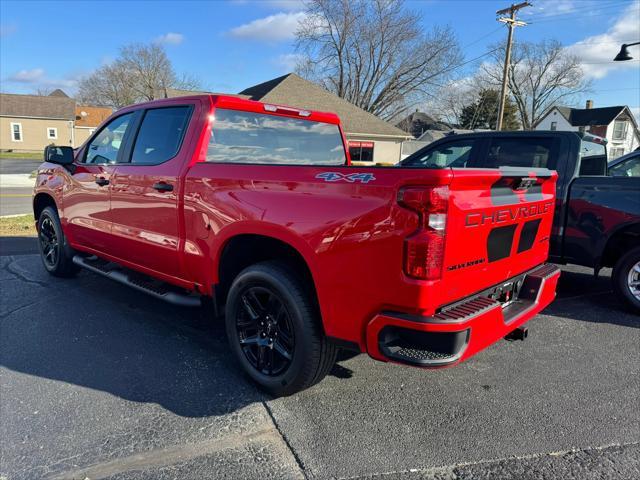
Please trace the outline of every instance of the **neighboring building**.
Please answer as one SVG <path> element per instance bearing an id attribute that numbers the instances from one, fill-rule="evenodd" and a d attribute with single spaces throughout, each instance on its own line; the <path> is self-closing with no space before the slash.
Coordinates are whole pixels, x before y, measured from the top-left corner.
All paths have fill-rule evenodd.
<path id="1" fill-rule="evenodd" d="M 84 105 L 76 105 L 75 110 L 74 139 L 74 147 L 82 145 L 102 122 L 111 115 L 112 109 L 107 107 L 103 107 Z"/>
<path id="2" fill-rule="evenodd" d="M 46 145 L 53 144 L 74 146 L 75 100 L 70 98 L 59 89 L 48 96 L 10 94 L 0 93 L 0 150 L 23 151 L 42 151 Z"/>
<path id="3" fill-rule="evenodd" d="M 588 99 L 585 110 L 566 107 L 553 107 L 534 125 L 537 130 L 584 131 L 607 139 L 608 157 L 613 159 L 635 150 L 640 144 L 640 132 L 635 119 L 628 106 L 617 106 L 598 108 L 593 108 L 593 102 Z"/>
<path id="4" fill-rule="evenodd" d="M 411 135 L 370 113 L 333 94 L 320 86 L 292 73 L 248 88 L 240 92 L 240 96 L 267 103 L 287 105 L 310 110 L 333 112 L 340 117 L 346 137 L 348 141 L 351 158 L 355 161 L 369 161 L 381 163 L 397 163 L 401 158 L 401 151 L 403 140 L 410 139 Z"/>
<path id="5" fill-rule="evenodd" d="M 412 113 L 396 124 L 397 127 L 406 132 L 411 134 L 413 137 L 418 138 L 422 136 L 427 130 L 438 131 L 450 131 L 453 127 L 448 123 L 439 121 L 427 114 L 417 110 Z"/>

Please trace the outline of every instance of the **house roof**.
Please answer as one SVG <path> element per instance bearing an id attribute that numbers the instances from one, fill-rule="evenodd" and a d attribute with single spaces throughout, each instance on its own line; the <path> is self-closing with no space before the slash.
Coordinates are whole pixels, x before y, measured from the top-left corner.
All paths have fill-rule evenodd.
<path id="1" fill-rule="evenodd" d="M 589 126 L 608 125 L 620 115 L 627 107 L 623 106 L 618 106 L 584 109 L 578 109 L 559 106 L 555 107 L 568 122 L 574 127 Z M 546 115 L 542 117 L 543 119 Z"/>
<path id="2" fill-rule="evenodd" d="M 102 123 L 107 118 L 111 115 L 112 109 L 107 107 L 103 107 L 84 105 L 77 105 L 75 108 L 75 118 L 76 120 L 75 125 L 81 127 L 96 127 Z"/>
<path id="3" fill-rule="evenodd" d="M 310 110 L 333 112 L 340 117 L 345 133 L 350 134 L 365 134 L 373 136 L 378 135 L 400 138 L 410 138 L 409 134 L 374 115 L 358 107 L 330 92 L 318 85 L 302 78 L 295 74 L 291 73 L 248 88 L 240 92 L 240 96 L 245 96 L 251 99 L 267 103 L 282 104 Z"/>
<path id="4" fill-rule="evenodd" d="M 75 120 L 75 100 L 65 96 L 45 96 L 14 94 L 0 93 L 0 116 L 13 117 L 32 117 L 58 119 Z"/>

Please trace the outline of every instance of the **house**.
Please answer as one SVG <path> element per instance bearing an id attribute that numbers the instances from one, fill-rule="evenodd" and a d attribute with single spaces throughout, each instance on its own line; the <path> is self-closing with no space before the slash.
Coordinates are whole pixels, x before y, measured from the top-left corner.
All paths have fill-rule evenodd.
<path id="1" fill-rule="evenodd" d="M 359 161 L 383 163 L 397 163 L 401 158 L 401 151 L 403 140 L 410 139 L 411 135 L 370 113 L 333 94 L 322 87 L 295 74 L 291 73 L 242 90 L 240 95 L 250 99 L 268 103 L 288 105 L 303 109 L 332 112 L 340 117 L 348 144 L 352 161 Z"/>
<path id="2" fill-rule="evenodd" d="M 75 112 L 74 137 L 74 147 L 82 145 L 102 122 L 112 114 L 112 108 L 86 105 L 75 105 Z"/>
<path id="3" fill-rule="evenodd" d="M 74 138 L 75 102 L 59 89 L 46 96 L 0 93 L 0 150 L 23 151 L 42 151 L 46 145 L 53 144 L 75 146 Z"/>
<path id="4" fill-rule="evenodd" d="M 439 121 L 427 114 L 418 110 L 415 111 L 396 124 L 397 127 L 404 131 L 409 133 L 416 138 L 421 137 L 427 130 L 440 131 L 450 131 L 453 127 L 448 123 Z"/>
<path id="5" fill-rule="evenodd" d="M 597 108 L 593 108 L 593 101 L 587 100 L 585 109 L 578 109 L 559 106 L 550 108 L 535 125 L 535 130 L 547 130 L 580 131 L 587 132 L 607 139 L 608 157 L 613 159 L 632 151 L 640 146 L 640 132 L 636 121 L 628 106 L 617 106 Z"/>

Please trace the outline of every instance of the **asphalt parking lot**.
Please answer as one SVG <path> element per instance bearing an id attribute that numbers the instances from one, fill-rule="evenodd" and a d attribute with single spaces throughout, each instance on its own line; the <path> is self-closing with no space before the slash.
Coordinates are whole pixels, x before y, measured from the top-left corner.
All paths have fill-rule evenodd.
<path id="1" fill-rule="evenodd" d="M 526 342 L 500 342 L 459 367 L 433 372 L 374 362 L 364 355 L 341 359 L 328 378 L 314 388 L 289 398 L 272 399 L 258 391 L 238 372 L 226 345 L 221 324 L 210 321 L 202 312 L 175 308 L 84 271 L 74 280 L 51 279 L 44 272 L 36 255 L 27 254 L 34 244 L 24 240 L 25 248 L 2 249 L 12 254 L 0 258 L 0 450 L 0 479 L 93 479 L 320 478 L 443 479 L 627 479 L 640 478 L 640 318 L 626 310 L 613 296 L 606 276 L 595 280 L 585 268 L 565 268 L 557 301 L 529 323 L 530 335 Z"/>

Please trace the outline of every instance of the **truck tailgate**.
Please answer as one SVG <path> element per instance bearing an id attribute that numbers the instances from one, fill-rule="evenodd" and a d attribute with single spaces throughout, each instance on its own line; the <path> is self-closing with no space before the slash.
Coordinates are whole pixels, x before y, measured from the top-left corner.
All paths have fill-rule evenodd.
<path id="1" fill-rule="evenodd" d="M 454 169 L 452 182 L 449 186 L 449 197 L 443 267 L 441 281 L 441 301 L 451 302 L 493 286 L 534 268 L 544 262 L 548 258 L 550 233 L 552 225 L 557 174 L 546 169 L 523 169 L 505 167 L 498 169 Z"/>

